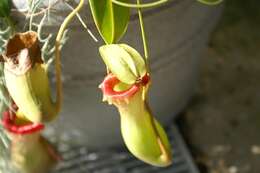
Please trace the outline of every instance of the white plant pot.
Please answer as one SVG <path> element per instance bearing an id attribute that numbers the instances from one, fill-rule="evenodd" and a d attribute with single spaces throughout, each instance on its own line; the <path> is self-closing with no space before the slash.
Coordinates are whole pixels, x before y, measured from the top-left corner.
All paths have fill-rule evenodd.
<path id="1" fill-rule="evenodd" d="M 219 17 L 221 10 L 221 6 L 206 6 L 194 0 L 172 0 L 167 4 L 157 8 L 145 10 L 145 26 L 149 42 L 150 58 L 152 73 L 152 86 L 150 92 L 150 99 L 151 107 L 155 116 L 165 125 L 171 123 L 174 117 L 183 109 L 194 92 L 198 79 L 199 66 L 202 63 L 200 58 L 205 47 L 206 47 L 209 36 Z M 119 114 L 114 107 L 102 102 L 102 93 L 98 87 L 105 75 L 105 67 L 98 52 L 98 46 L 103 44 L 100 38 L 98 43 L 94 42 L 78 22 L 74 22 L 69 33 L 70 38 L 62 50 L 62 54 L 64 85 L 64 104 L 61 115 L 58 120 L 51 124 L 51 128 L 47 132 L 50 134 L 58 135 L 65 139 L 69 140 L 73 139 L 73 143 L 83 144 L 96 149 L 114 146 L 118 146 L 123 143 L 120 132 L 120 127 Z M 125 42 L 142 52 L 142 44 L 139 25 L 137 18 L 133 15 L 126 36 L 119 42 Z M 49 31 L 57 31 L 57 25 L 68 12 L 66 10 L 60 13 L 61 16 L 52 16 L 52 25 L 47 27 Z M 85 13 L 90 9 L 85 6 L 83 14 L 83 18 L 87 17 L 91 24 L 91 29 L 96 30 L 91 20 L 91 15 Z"/>

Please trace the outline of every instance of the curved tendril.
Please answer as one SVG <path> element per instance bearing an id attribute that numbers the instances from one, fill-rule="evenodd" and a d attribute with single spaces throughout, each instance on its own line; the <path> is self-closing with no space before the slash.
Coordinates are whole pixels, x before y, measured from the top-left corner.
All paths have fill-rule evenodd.
<path id="1" fill-rule="evenodd" d="M 12 9 L 12 12 L 20 12 L 18 13 L 24 15 L 28 18 L 32 16 L 38 16 L 48 11 L 49 11 L 61 1 L 64 1 L 62 0 L 58 0 L 53 3 L 48 5 L 48 7 L 41 9 L 41 11 L 33 13 L 29 10 L 30 11 L 26 10 L 22 10 L 22 12 L 19 8 L 19 10 L 15 9 Z"/>
<path id="2" fill-rule="evenodd" d="M 47 16 L 47 13 L 44 13 L 44 15 L 40 22 L 38 26 L 37 32 L 38 34 L 38 38 L 40 42 L 44 42 L 48 40 L 50 38 L 48 35 L 48 37 L 44 39 L 45 38 L 41 38 L 42 32 L 42 30 L 43 24 Z"/>
<path id="3" fill-rule="evenodd" d="M 167 2 L 169 0 L 159 0 L 155 2 L 148 3 L 142 4 L 127 3 L 116 0 L 112 0 L 113 3 L 124 7 L 133 8 L 149 8 L 153 7 L 158 6 Z"/>
<path id="4" fill-rule="evenodd" d="M 56 38 L 55 47 L 55 60 L 56 78 L 56 99 L 56 106 L 57 112 L 60 112 L 62 101 L 63 96 L 62 92 L 63 88 L 62 87 L 61 70 L 60 53 L 60 47 L 62 38 L 65 30 L 67 26 L 72 19 L 83 6 L 84 4 L 84 0 L 80 0 L 80 1 L 77 7 L 66 17 L 61 25 Z"/>
<path id="5" fill-rule="evenodd" d="M 11 29 L 10 25 L 9 27 L 8 25 L 5 29 L 1 30 L 0 31 L 0 35 L 3 35 L 8 33 Z"/>
<path id="6" fill-rule="evenodd" d="M 37 9 L 41 2 L 42 1 L 36 1 L 35 3 L 35 0 L 32 0 L 30 9 L 31 13 L 35 13 Z M 31 32 L 33 24 L 33 20 L 34 16 L 32 14 L 29 18 L 29 29 Z"/>
<path id="7" fill-rule="evenodd" d="M 33 16 L 30 16 L 29 19 L 29 30 L 31 31 L 32 30 Z M 33 8 L 34 0 L 32 0 L 30 6 L 31 4 L 30 9 L 30 10 L 32 13 L 36 11 L 33 11 L 37 9 L 35 8 Z M 26 18 L 28 17 L 27 15 Z"/>
<path id="8" fill-rule="evenodd" d="M 210 2 L 206 0 L 207 1 L 203 0 L 196 0 L 199 1 L 201 3 L 208 5 L 217 5 L 224 1 L 225 0 L 219 0 L 212 2 Z"/>

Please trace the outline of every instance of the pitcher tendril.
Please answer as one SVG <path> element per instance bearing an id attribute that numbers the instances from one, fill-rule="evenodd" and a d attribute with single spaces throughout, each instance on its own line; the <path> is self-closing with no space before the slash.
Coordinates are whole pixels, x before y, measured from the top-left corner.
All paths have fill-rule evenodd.
<path id="1" fill-rule="evenodd" d="M 148 57 L 149 56 L 147 43 L 146 32 L 145 34 L 144 24 L 143 20 L 142 13 L 141 9 L 138 9 L 138 13 L 140 26 L 141 30 L 143 45 L 144 52 L 144 56 L 146 61 L 146 65 L 148 69 L 148 73 L 149 72 L 149 68 Z M 137 4 L 140 4 L 140 0 L 137 0 Z"/>
<path id="2" fill-rule="evenodd" d="M 61 69 L 60 50 L 61 40 L 64 32 L 67 26 L 72 19 L 84 5 L 84 0 L 80 0 L 79 4 L 78 5 L 64 20 L 58 32 L 58 34 L 56 38 L 55 47 L 55 61 L 56 79 L 56 107 L 58 111 L 59 113 L 62 105 L 63 91 L 61 75 Z"/>

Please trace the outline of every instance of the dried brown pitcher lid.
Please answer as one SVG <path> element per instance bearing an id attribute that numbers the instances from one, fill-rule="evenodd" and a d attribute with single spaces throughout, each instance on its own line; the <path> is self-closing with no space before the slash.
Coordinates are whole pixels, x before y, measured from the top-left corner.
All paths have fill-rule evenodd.
<path id="1" fill-rule="evenodd" d="M 39 44 L 37 33 L 33 31 L 27 31 L 29 32 L 15 34 L 8 42 L 7 44 L 5 53 L 1 56 L 1 61 L 5 61 L 5 69 L 6 69 L 12 72 L 17 75 L 21 75 L 25 73 L 36 63 L 43 63 L 42 59 L 41 58 L 41 50 Z"/>

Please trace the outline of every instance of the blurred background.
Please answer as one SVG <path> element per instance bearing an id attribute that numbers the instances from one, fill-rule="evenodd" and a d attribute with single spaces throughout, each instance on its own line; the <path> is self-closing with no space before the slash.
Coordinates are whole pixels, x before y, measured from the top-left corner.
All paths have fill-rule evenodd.
<path id="1" fill-rule="evenodd" d="M 198 165 L 203 173 L 260 173 L 260 110 L 260 46 L 260 0 L 226 0 L 224 10 L 220 21 L 212 35 L 209 43 L 208 48 L 203 57 L 203 62 L 201 65 L 199 86 L 195 95 L 189 105 L 178 119 L 179 123 Z"/>

